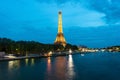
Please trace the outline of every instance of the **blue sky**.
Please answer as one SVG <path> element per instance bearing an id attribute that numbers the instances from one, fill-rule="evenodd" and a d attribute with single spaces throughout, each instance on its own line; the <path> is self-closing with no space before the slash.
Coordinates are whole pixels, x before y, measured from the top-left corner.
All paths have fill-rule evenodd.
<path id="1" fill-rule="evenodd" d="M 61 10 L 62 12 L 63 20 L 63 24 L 64 34 L 66 39 L 68 43 L 80 45 L 85 45 L 91 47 L 104 47 L 114 45 L 120 45 L 120 35 L 119 37 L 120 29 L 120 0 L 0 0 L 0 37 L 5 37 L 10 38 L 14 40 L 31 40 L 38 41 L 44 43 L 53 43 L 55 39 L 57 31 L 58 21 L 58 11 Z"/>

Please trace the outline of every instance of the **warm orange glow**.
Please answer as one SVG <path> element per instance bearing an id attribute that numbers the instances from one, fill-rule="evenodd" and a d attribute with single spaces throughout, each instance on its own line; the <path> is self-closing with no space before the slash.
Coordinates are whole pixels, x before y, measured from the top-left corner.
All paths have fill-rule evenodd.
<path id="1" fill-rule="evenodd" d="M 66 46 L 66 41 L 63 34 L 62 23 L 62 12 L 60 10 L 58 17 L 58 32 L 57 36 L 55 40 L 55 44 L 60 44 L 64 46 Z"/>
<path id="2" fill-rule="evenodd" d="M 63 33 L 62 26 L 62 13 L 58 15 L 58 33 Z"/>
<path id="3" fill-rule="evenodd" d="M 52 55 L 52 51 L 51 50 L 48 54 L 50 57 Z"/>
<path id="4" fill-rule="evenodd" d="M 50 57 L 48 57 L 47 64 L 47 69 L 49 73 L 51 69 L 51 61 Z"/>

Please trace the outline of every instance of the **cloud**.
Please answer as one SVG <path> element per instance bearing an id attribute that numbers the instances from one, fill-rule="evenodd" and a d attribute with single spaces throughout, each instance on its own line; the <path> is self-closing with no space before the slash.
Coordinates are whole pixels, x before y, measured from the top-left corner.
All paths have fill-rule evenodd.
<path id="1" fill-rule="evenodd" d="M 119 16 L 120 12 L 120 4 L 119 6 L 120 0 L 92 0 L 92 1 L 89 5 L 91 9 L 101 12 L 105 13 L 106 15 L 105 20 L 106 18 L 106 22 L 110 24 L 119 22 L 120 20 L 120 14 Z"/>
<path id="2" fill-rule="evenodd" d="M 120 4 L 119 6 L 120 0 L 10 0 L 12 1 L 6 0 L 2 0 L 4 1 L 0 1 L 0 17 L 2 16 L 7 17 L 11 20 L 21 20 L 19 19 L 23 20 L 24 18 L 24 21 L 29 20 L 34 20 L 32 19 L 36 20 L 36 19 L 38 20 L 42 17 L 40 16 L 44 16 L 44 19 L 46 14 L 47 16 L 47 13 L 56 14 L 51 12 L 57 11 L 56 12 L 59 10 L 57 9 L 64 9 L 66 5 L 70 3 L 71 5 L 74 9 L 71 9 L 74 11 L 76 4 L 78 7 L 78 5 L 80 6 L 78 10 L 82 12 L 81 9 L 81 7 L 85 9 L 88 9 L 89 11 L 93 11 L 97 13 L 104 14 L 104 19 L 102 16 L 102 18 L 106 23 L 111 24 L 118 24 L 120 21 Z M 50 12 L 49 10 L 51 10 L 51 9 L 55 11 Z M 33 16 L 35 17 L 32 17 Z"/>
<path id="3" fill-rule="evenodd" d="M 71 2 L 67 0 L 68 1 L 60 0 L 41 0 L 18 0 L 12 0 L 7 2 L 5 1 L 0 1 L 1 2 L 0 8 L 1 6 L 0 11 L 2 14 L 2 15 L 0 14 L 1 18 L 0 21 L 6 25 L 7 24 L 12 25 L 10 26 L 15 26 L 17 24 L 23 26 L 23 25 L 27 25 L 37 27 L 44 27 L 46 26 L 51 27 L 52 24 L 52 28 L 53 27 L 57 26 L 58 14 L 58 10 L 62 10 L 63 14 L 63 25 L 68 26 L 100 26 L 105 24 L 103 20 L 103 18 L 105 15 L 104 13 L 95 11 L 94 10 L 90 10 L 77 3 L 74 5 L 77 0 L 76 1 L 72 1 L 75 3 L 73 5 L 71 0 Z M 85 1 L 81 0 L 81 4 L 85 3 L 83 2 Z M 89 17 L 91 18 L 88 18 Z"/>
<path id="4" fill-rule="evenodd" d="M 119 16 L 120 12 L 120 4 L 119 6 L 120 0 L 36 0 L 41 3 L 41 2 L 44 3 L 49 3 L 47 4 L 56 3 L 57 5 L 57 6 L 61 7 L 65 5 L 67 3 L 71 3 L 73 6 L 79 4 L 79 5 L 84 7 L 90 10 L 94 10 L 98 12 L 103 13 L 107 16 L 104 17 L 104 21 L 105 19 L 106 23 L 111 24 L 115 24 L 119 22 L 120 20 L 120 14 Z"/>
<path id="5" fill-rule="evenodd" d="M 77 4 L 73 6 L 73 4 L 69 3 L 65 3 L 63 8 L 61 8 L 63 12 L 63 23 L 66 23 L 62 25 L 65 26 L 70 26 L 68 27 L 73 26 L 88 27 L 96 27 L 106 25 L 106 24 L 103 19 L 105 16 L 105 14 L 101 12 L 99 12 L 92 10 L 87 9 L 83 7 L 78 4 Z"/>

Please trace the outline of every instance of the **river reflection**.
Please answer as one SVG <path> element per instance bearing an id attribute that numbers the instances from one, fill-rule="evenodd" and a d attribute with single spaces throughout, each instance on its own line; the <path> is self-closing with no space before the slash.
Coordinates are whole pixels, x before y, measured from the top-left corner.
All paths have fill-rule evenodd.
<path id="1" fill-rule="evenodd" d="M 73 62 L 72 55 L 69 55 L 68 60 L 68 66 L 67 70 L 68 68 L 67 76 L 68 74 L 68 79 L 71 79 L 69 80 L 73 79 L 73 78 L 75 74 L 74 70 L 74 66 Z"/>
<path id="2" fill-rule="evenodd" d="M 54 69 L 55 67 L 54 73 L 55 71 L 54 75 L 55 74 L 57 79 L 62 80 L 66 80 L 67 76 L 66 78 L 66 65 L 67 61 L 66 57 L 57 57 L 55 63 L 55 65 Z"/>
<path id="3" fill-rule="evenodd" d="M 25 62 L 26 66 L 28 66 L 29 59 L 27 58 L 26 57 Z"/>
<path id="4" fill-rule="evenodd" d="M 30 59 L 26 58 L 25 61 L 25 65 L 28 66 L 30 66 L 28 65 L 34 66 L 35 62 L 35 59 L 33 58 Z"/>
<path id="5" fill-rule="evenodd" d="M 67 59 L 64 57 L 60 57 L 54 58 L 54 62 L 51 62 L 51 58 L 49 58 L 51 57 L 47 58 L 47 74 L 46 72 L 47 76 L 45 80 L 66 80 L 67 76 L 66 78 L 66 70 L 67 66 L 66 68 Z"/>
<path id="6" fill-rule="evenodd" d="M 35 63 L 35 59 L 33 57 L 31 60 L 31 65 L 32 67 Z"/>
<path id="7" fill-rule="evenodd" d="M 18 60 L 14 60 L 16 61 L 9 61 L 8 64 L 8 68 L 9 70 L 18 69 L 20 66 L 20 61 Z"/>
<path id="8" fill-rule="evenodd" d="M 94 53 L 87 54 L 86 53 L 84 57 L 79 54 L 64 56 L 53 57 L 45 58 L 33 58 L 17 60 L 9 61 L 0 61 L 0 80 L 120 80 L 120 52 L 118 53 L 98 53 L 94 54 Z"/>
<path id="9" fill-rule="evenodd" d="M 51 69 L 51 61 L 50 57 L 48 57 L 47 62 L 47 72 L 50 73 Z"/>
<path id="10" fill-rule="evenodd" d="M 47 58 L 47 78 L 46 76 L 47 79 L 45 80 L 56 80 L 54 79 L 59 80 L 72 80 L 73 79 L 75 74 L 74 70 L 74 66 L 73 62 L 72 55 L 67 56 L 69 57 L 59 57 L 55 58 L 55 61 L 54 59 L 55 62 L 51 62 L 51 58 L 49 58 L 51 57 Z"/>

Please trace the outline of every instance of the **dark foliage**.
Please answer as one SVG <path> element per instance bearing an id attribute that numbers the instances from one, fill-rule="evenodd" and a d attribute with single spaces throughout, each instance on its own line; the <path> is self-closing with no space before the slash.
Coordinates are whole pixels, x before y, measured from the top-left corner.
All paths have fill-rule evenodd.
<path id="1" fill-rule="evenodd" d="M 43 44 L 38 42 L 32 41 L 14 41 L 10 39 L 4 38 L 0 38 L 0 51 L 5 51 L 6 53 L 11 54 L 11 53 L 14 54 L 26 55 L 26 52 L 28 54 L 32 53 L 37 54 L 43 54 L 50 51 L 62 51 L 72 49 L 73 50 L 77 50 L 78 49 L 77 46 L 69 44 L 66 45 L 66 47 L 64 47 L 61 45 L 47 44 Z"/>

